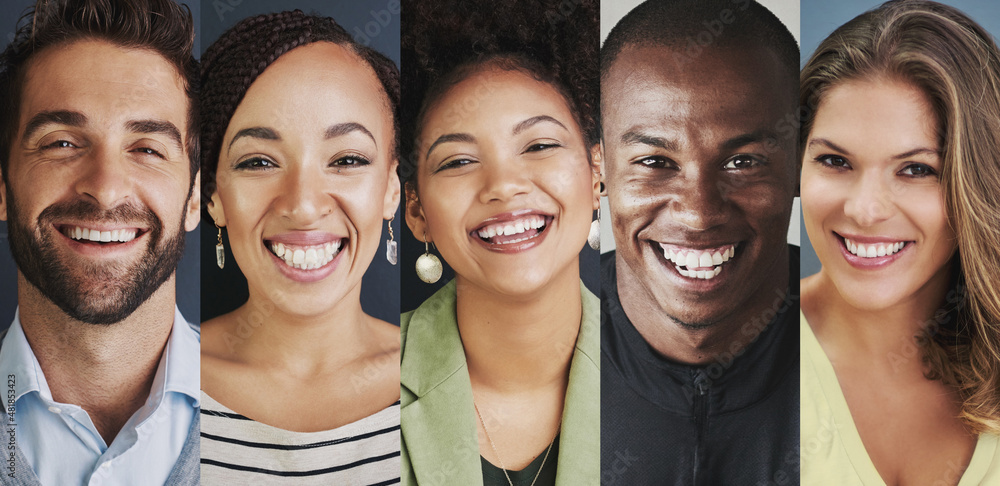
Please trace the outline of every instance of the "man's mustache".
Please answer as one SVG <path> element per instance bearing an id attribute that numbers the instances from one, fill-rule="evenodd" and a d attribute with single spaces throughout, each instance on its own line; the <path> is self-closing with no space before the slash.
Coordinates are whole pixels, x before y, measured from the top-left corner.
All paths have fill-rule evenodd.
<path id="1" fill-rule="evenodd" d="M 101 208 L 96 202 L 83 199 L 72 201 L 65 201 L 52 204 L 40 213 L 38 217 L 39 227 L 44 226 L 46 222 L 65 220 L 71 220 L 76 223 L 108 223 L 137 226 L 156 232 L 162 228 L 162 223 L 152 210 L 145 206 L 140 206 L 130 202 L 108 209 Z"/>

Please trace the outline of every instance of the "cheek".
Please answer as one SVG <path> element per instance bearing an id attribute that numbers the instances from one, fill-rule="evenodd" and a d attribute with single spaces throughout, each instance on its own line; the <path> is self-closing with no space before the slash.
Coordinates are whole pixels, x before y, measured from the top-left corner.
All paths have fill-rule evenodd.
<path id="1" fill-rule="evenodd" d="M 789 203 L 793 197 L 784 187 L 772 184 L 755 184 L 731 194 L 729 200 L 737 209 L 737 213 L 748 219 L 752 226 L 760 227 L 762 235 L 777 238 L 785 238 L 785 234 L 781 230 L 787 224 L 791 207 Z"/>
<path id="2" fill-rule="evenodd" d="M 272 190 L 267 185 L 255 184 L 229 184 L 224 188 L 220 187 L 218 191 L 221 205 L 226 217 L 226 227 L 224 231 L 228 233 L 228 238 L 236 245 L 250 237 L 254 227 L 262 218 L 267 202 L 272 199 Z"/>
<path id="3" fill-rule="evenodd" d="M 815 228 L 818 232 L 821 221 L 835 213 L 838 207 L 842 209 L 847 188 L 843 187 L 830 179 L 820 175 L 807 167 L 803 167 L 801 182 L 801 203 L 803 216 L 807 228 Z M 810 238 L 818 238 L 818 234 L 810 232 Z"/>
<path id="4" fill-rule="evenodd" d="M 915 189 L 906 193 L 904 197 L 897 199 L 897 206 L 906 214 L 908 219 L 917 227 L 924 238 L 933 245 L 935 257 L 948 258 L 956 247 L 955 234 L 949 223 L 943 195 L 936 185 L 935 187 L 931 187 Z"/>
<path id="5" fill-rule="evenodd" d="M 558 200 L 565 200 L 564 204 L 570 208 L 588 212 L 591 211 L 591 199 L 593 195 L 591 172 L 585 158 L 569 160 L 562 164 L 555 164 L 547 170 L 540 171 L 535 177 L 538 185 L 545 188 Z"/>
<path id="6" fill-rule="evenodd" d="M 428 232 L 432 234 L 435 240 L 443 239 L 450 229 L 462 226 L 460 208 L 467 208 L 475 201 L 475 182 L 470 178 L 455 178 L 448 180 L 439 179 L 433 180 L 428 178 L 424 181 L 419 195 L 421 204 L 428 228 Z M 419 239 L 422 235 L 416 235 Z"/>

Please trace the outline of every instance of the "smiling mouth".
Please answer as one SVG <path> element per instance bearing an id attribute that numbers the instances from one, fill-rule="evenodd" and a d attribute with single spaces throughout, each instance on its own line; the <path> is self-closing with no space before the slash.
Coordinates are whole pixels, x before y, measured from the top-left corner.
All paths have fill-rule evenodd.
<path id="1" fill-rule="evenodd" d="M 710 249 L 690 249 L 671 246 L 667 247 L 660 243 L 664 257 L 673 264 L 676 270 L 681 276 L 692 279 L 702 279 L 709 280 L 719 275 L 723 269 L 734 257 L 737 244 L 732 244 Z"/>
<path id="2" fill-rule="evenodd" d="M 133 228 L 116 230 L 104 231 L 97 229 L 80 226 L 68 225 L 64 225 L 59 228 L 60 233 L 73 240 L 84 243 L 91 244 L 109 245 L 127 243 L 142 235 L 144 231 Z"/>
<path id="3" fill-rule="evenodd" d="M 318 245 L 289 245 L 279 242 L 265 241 L 265 245 L 271 253 L 278 257 L 286 265 L 297 270 L 314 270 L 322 268 L 328 265 L 337 257 L 346 239 L 341 239 Z"/>
<path id="4" fill-rule="evenodd" d="M 548 227 L 551 223 L 553 217 L 534 214 L 512 220 L 487 224 L 474 230 L 472 234 L 488 244 L 493 245 L 510 245 L 523 242 L 540 236 Z"/>
<path id="5" fill-rule="evenodd" d="M 899 252 L 911 243 L 905 241 L 877 243 L 871 244 L 860 244 L 848 238 L 838 235 L 850 253 L 861 258 L 875 258 L 889 256 Z"/>

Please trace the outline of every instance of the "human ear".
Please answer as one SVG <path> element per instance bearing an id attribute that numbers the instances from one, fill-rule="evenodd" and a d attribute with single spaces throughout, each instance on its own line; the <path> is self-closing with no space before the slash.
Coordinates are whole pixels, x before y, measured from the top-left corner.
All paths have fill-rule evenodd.
<path id="1" fill-rule="evenodd" d="M 398 160 L 394 160 L 391 165 L 385 194 L 383 204 L 383 219 L 389 220 L 394 217 L 397 208 L 399 204 L 401 192 L 399 178 L 397 170 L 398 166 Z"/>
<path id="2" fill-rule="evenodd" d="M 415 183 L 411 182 L 405 183 L 406 203 L 406 208 L 405 215 L 407 224 L 414 236 L 426 242 L 434 240 L 426 234 L 427 226 L 426 219 L 416 189 Z"/>
<path id="3" fill-rule="evenodd" d="M 207 211 L 214 221 L 214 224 L 219 227 L 226 227 L 226 218 L 224 208 L 221 202 L 221 198 L 217 187 L 216 187 L 206 204 Z"/>
<path id="4" fill-rule="evenodd" d="M 593 184 L 594 198 L 593 209 L 596 210 L 600 208 L 600 198 L 606 195 L 604 180 L 604 163 L 603 165 L 604 154 L 603 143 L 595 144 L 590 148 L 592 176 Z"/>
<path id="5" fill-rule="evenodd" d="M 186 205 L 185 230 L 189 232 L 194 230 L 200 222 L 201 211 L 200 170 L 195 175 L 192 187 L 200 190 L 192 189 Z"/>

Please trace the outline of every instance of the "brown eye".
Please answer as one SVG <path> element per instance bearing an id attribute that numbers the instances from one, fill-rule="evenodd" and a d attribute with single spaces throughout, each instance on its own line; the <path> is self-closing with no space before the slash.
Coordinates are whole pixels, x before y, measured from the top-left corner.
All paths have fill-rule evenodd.
<path id="1" fill-rule="evenodd" d="M 746 155 L 738 155 L 731 158 L 724 167 L 724 169 L 732 170 L 747 169 L 759 166 L 763 164 L 763 162 L 754 156 Z"/>
<path id="2" fill-rule="evenodd" d="M 914 177 L 923 177 L 937 175 L 936 171 L 931 167 L 925 164 L 915 163 L 904 167 L 900 173 L 903 175 Z"/>
<path id="3" fill-rule="evenodd" d="M 815 160 L 821 164 L 836 168 L 850 168 L 848 161 L 844 158 L 840 156 L 834 155 L 822 155 L 815 158 Z"/>
<path id="4" fill-rule="evenodd" d="M 361 166 L 370 165 L 370 161 L 363 157 L 352 155 L 350 156 L 346 156 L 333 161 L 331 165 L 338 166 Z"/>
<path id="5" fill-rule="evenodd" d="M 258 157 L 254 157 L 243 161 L 236 165 L 234 169 L 241 170 L 262 170 L 277 167 L 274 162 L 264 158 Z"/>

